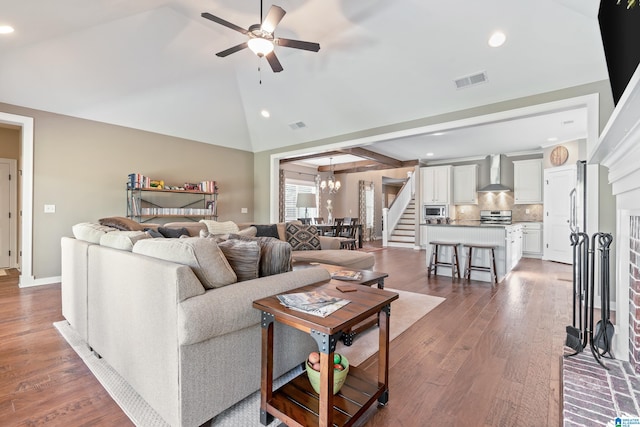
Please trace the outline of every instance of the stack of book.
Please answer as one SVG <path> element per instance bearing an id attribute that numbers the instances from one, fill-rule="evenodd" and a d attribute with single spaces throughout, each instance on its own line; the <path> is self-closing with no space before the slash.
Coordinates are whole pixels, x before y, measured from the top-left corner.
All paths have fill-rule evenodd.
<path id="1" fill-rule="evenodd" d="M 349 303 L 351 301 L 344 299 L 330 296 L 323 292 L 315 291 L 311 292 L 304 292 L 278 295 L 277 297 L 282 305 L 290 309 L 310 314 L 321 317 L 325 317 Z"/>
<path id="2" fill-rule="evenodd" d="M 217 191 L 217 185 L 216 181 L 202 181 L 199 185 L 199 187 L 200 191 L 210 193 L 216 193 Z"/>
<path id="3" fill-rule="evenodd" d="M 151 179 L 141 174 L 133 173 L 128 175 L 128 180 L 127 184 L 128 188 L 132 189 L 143 188 L 149 188 L 151 184 Z"/>

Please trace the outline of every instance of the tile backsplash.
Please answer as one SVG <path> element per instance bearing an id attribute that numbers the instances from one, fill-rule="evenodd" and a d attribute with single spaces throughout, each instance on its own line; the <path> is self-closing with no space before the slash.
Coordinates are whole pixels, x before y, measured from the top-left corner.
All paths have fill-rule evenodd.
<path id="1" fill-rule="evenodd" d="M 479 220 L 481 210 L 512 210 L 512 219 L 514 222 L 521 221 L 537 221 L 542 222 L 544 213 L 542 204 L 533 204 L 529 205 L 519 204 L 514 204 L 513 193 L 486 193 L 482 192 L 478 194 L 478 205 L 459 205 L 455 207 L 456 211 L 456 218 L 464 220 Z"/>

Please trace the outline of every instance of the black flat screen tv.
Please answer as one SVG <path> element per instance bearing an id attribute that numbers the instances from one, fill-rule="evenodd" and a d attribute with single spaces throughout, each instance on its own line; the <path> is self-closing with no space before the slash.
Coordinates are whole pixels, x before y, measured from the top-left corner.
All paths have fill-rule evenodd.
<path id="1" fill-rule="evenodd" d="M 603 45 L 614 102 L 616 106 L 640 61 L 640 4 L 632 9 L 627 9 L 627 0 L 622 0 L 619 6 L 616 0 L 601 0 L 598 17 Z"/>

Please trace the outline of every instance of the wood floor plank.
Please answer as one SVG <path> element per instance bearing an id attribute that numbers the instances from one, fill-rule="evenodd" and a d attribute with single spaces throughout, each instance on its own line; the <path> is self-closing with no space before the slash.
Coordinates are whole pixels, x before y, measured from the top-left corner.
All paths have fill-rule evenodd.
<path id="1" fill-rule="evenodd" d="M 425 420 L 430 425 L 519 426 L 560 424 L 560 356 L 563 350 L 566 325 L 571 323 L 571 267 L 566 265 L 524 258 L 512 273 L 498 285 L 481 282 L 467 282 L 437 277 L 427 278 L 425 252 L 402 248 L 387 248 L 373 252 L 376 259 L 376 270 L 389 272 L 385 287 L 444 297 L 445 301 L 390 343 L 390 392 L 387 406 L 372 411 L 366 426 L 416 426 L 416 420 Z M 62 319 L 59 284 L 18 289 L 18 273 L 14 270 L 0 280 L 0 425 L 30 426 L 35 425 L 99 426 L 108 425 L 133 425 L 51 324 Z M 373 356 L 359 366 L 370 374 L 377 375 L 377 357 Z"/>

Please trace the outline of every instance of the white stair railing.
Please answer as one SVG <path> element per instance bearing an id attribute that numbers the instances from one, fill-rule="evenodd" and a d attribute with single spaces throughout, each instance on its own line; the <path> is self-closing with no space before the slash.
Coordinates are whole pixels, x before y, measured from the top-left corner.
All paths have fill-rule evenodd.
<path id="1" fill-rule="evenodd" d="M 397 225 L 405 210 L 411 201 L 415 194 L 415 181 L 414 179 L 415 173 L 408 173 L 409 177 L 397 195 L 392 204 L 389 208 L 384 208 L 382 213 L 383 223 L 382 235 L 383 239 L 383 247 L 388 246 L 388 241 L 391 234 Z"/>

